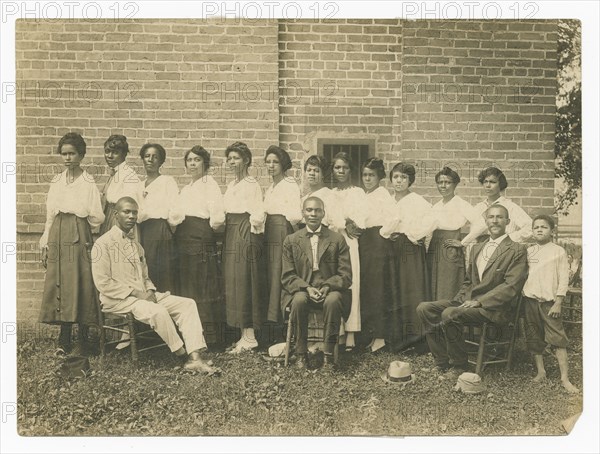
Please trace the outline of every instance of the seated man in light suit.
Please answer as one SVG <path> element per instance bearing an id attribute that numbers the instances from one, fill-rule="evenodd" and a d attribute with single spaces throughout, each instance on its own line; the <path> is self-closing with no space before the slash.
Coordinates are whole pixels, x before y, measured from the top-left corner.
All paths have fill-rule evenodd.
<path id="1" fill-rule="evenodd" d="M 178 357 L 190 353 L 183 369 L 211 374 L 219 371 L 201 359 L 200 351 L 206 347 L 202 326 L 194 300 L 163 293 L 157 293 L 154 285 L 148 277 L 148 270 L 142 246 L 134 239 L 132 234 L 137 220 L 138 206 L 135 200 L 129 197 L 121 197 L 115 205 L 115 214 L 116 224 L 96 241 L 92 255 L 92 271 L 94 282 L 99 292 L 103 312 L 121 314 L 131 312 L 135 319 L 150 325 Z M 178 335 L 175 322 L 183 336 L 184 342 Z"/>
<path id="2" fill-rule="evenodd" d="M 349 250 L 343 236 L 330 230 L 321 223 L 325 214 L 323 201 L 316 197 L 309 197 L 304 201 L 303 210 L 306 227 L 286 237 L 283 244 L 282 285 L 282 311 L 290 306 L 290 322 L 295 329 L 297 366 L 306 369 L 308 364 L 307 351 L 308 307 L 322 308 L 324 321 L 324 338 L 325 368 L 333 368 L 333 349 L 338 340 L 341 318 L 347 318 L 350 312 L 351 296 L 349 289 L 352 278 Z"/>
<path id="3" fill-rule="evenodd" d="M 458 374 L 467 369 L 468 359 L 463 337 L 463 324 L 481 324 L 485 322 L 504 323 L 508 321 L 512 307 L 522 290 L 528 275 L 527 250 L 525 246 L 511 240 L 506 233 L 506 227 L 510 222 L 508 210 L 500 204 L 490 205 L 484 214 L 490 236 L 489 240 L 475 245 L 472 249 L 468 269 L 462 286 L 457 295 L 451 300 L 444 300 L 420 303 L 416 310 L 425 331 L 428 344 L 439 371 L 444 372 L 451 368 L 453 374 Z"/>

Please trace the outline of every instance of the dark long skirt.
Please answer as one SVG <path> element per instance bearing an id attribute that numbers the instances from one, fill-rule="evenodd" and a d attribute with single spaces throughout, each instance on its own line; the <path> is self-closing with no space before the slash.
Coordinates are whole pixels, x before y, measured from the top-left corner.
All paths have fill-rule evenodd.
<path id="1" fill-rule="evenodd" d="M 176 279 L 176 295 L 191 298 L 195 300 L 203 327 L 205 339 L 208 344 L 223 342 L 225 311 L 221 266 L 218 254 L 214 231 L 210 228 L 209 220 L 191 216 L 186 216 L 183 222 L 177 228 L 175 235 L 175 240 L 177 256 Z"/>
<path id="2" fill-rule="evenodd" d="M 373 338 L 390 339 L 389 322 L 392 311 L 392 287 L 397 279 L 394 272 L 393 249 L 393 242 L 380 236 L 379 231 L 381 227 L 372 227 L 366 229 L 359 238 L 359 252 L 361 268 L 360 273 L 360 291 L 362 331 L 370 334 Z"/>
<path id="3" fill-rule="evenodd" d="M 251 233 L 251 227 L 248 213 L 232 213 L 226 215 L 226 229 L 222 255 L 223 271 L 225 286 L 226 314 L 227 324 L 232 327 L 241 329 L 248 328 L 260 329 L 266 319 L 267 306 L 266 293 L 266 270 L 263 235 Z"/>
<path id="4" fill-rule="evenodd" d="M 281 303 L 281 282 L 282 266 L 283 244 L 285 237 L 293 232 L 293 228 L 283 215 L 267 215 L 265 226 L 265 241 L 267 264 L 267 288 L 269 292 L 269 301 L 267 317 L 269 321 L 277 323 L 282 322 Z"/>
<path id="5" fill-rule="evenodd" d="M 40 314 L 40 322 L 52 324 L 69 323 L 79 323 L 85 325 L 97 324 L 98 308 L 97 292 L 92 277 L 90 253 L 92 249 L 93 241 L 90 226 L 86 219 L 78 217 L 73 214 L 59 213 L 54 220 L 49 233 L 47 268 Z"/>
<path id="6" fill-rule="evenodd" d="M 393 297 L 392 330 L 392 342 L 394 350 L 401 350 L 423 342 L 424 336 L 416 311 L 418 304 L 424 301 L 430 301 L 429 292 L 429 281 L 426 262 L 426 251 L 425 246 L 421 241 L 417 246 L 413 243 L 403 233 L 393 244 L 394 264 L 396 275 L 396 282 L 392 289 L 394 293 Z"/>
<path id="7" fill-rule="evenodd" d="M 460 240 L 460 229 L 451 231 L 449 230 L 435 230 L 429 248 L 427 255 L 427 263 L 430 274 L 431 296 L 431 301 L 444 300 L 452 300 L 460 288 L 464 280 L 465 274 L 465 261 L 463 248 L 448 247 L 444 247 L 444 241 L 449 239 Z"/>
<path id="8" fill-rule="evenodd" d="M 175 254 L 174 237 L 166 219 L 149 219 L 139 224 L 139 234 L 140 242 L 144 250 L 148 268 L 148 272 L 150 279 L 154 284 L 159 292 L 175 292 Z"/>

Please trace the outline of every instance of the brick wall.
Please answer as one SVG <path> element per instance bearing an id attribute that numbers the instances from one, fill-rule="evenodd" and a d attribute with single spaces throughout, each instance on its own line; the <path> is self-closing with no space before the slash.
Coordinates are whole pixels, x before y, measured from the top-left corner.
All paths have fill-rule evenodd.
<path id="1" fill-rule="evenodd" d="M 243 140 L 254 150 L 263 150 L 278 140 L 277 75 L 277 23 L 273 21 L 252 21 L 252 25 L 235 20 L 214 22 L 187 20 L 83 21 L 45 22 L 19 20 L 16 27 L 17 99 L 17 143 L 18 319 L 36 320 L 43 286 L 43 269 L 39 263 L 38 242 L 45 220 L 45 198 L 52 175 L 63 170 L 59 156 L 53 153 L 60 136 L 72 130 L 81 132 L 89 147 L 83 164 L 94 174 L 100 187 L 107 179 L 103 155 L 103 143 L 111 133 L 126 134 L 130 147 L 128 162 L 143 172 L 137 152 L 144 143 L 155 140 L 166 148 L 168 156 L 162 172 L 176 176 L 181 184 L 186 183 L 182 158 L 184 151 L 199 143 L 214 154 L 215 169 L 220 183 L 226 181 L 222 165 L 224 148 L 236 140 Z"/>
<path id="2" fill-rule="evenodd" d="M 264 186 L 269 183 L 259 164 L 265 147 L 278 141 L 291 152 L 296 170 L 315 149 L 316 139 L 348 137 L 376 140 L 376 152 L 390 166 L 402 159 L 416 164 L 419 173 L 414 189 L 431 200 L 439 198 L 432 178 L 444 163 L 459 167 L 463 180 L 457 192 L 473 203 L 482 198 L 476 176 L 480 169 L 494 163 L 506 171 L 510 185 L 507 194 L 532 214 L 552 211 L 554 184 L 553 157 L 556 61 L 556 23 L 549 21 L 414 21 L 361 19 L 357 20 L 286 20 L 261 22 L 169 20 L 35 22 L 17 21 L 17 162 L 18 320 L 36 321 L 44 278 L 36 246 L 45 220 L 45 198 L 51 176 L 63 169 L 54 149 L 59 138 L 71 129 L 83 133 L 89 148 L 84 162 L 101 186 L 106 180 L 102 144 L 112 132 L 127 135 L 132 153 L 128 163 L 139 166 L 138 149 L 147 141 L 159 141 L 169 153 L 163 170 L 184 184 L 182 152 L 199 142 L 214 154 L 218 182 L 226 183 L 222 151 L 231 142 L 244 139 L 255 152 L 256 169 Z"/>
<path id="3" fill-rule="evenodd" d="M 404 159 L 416 161 L 420 166 L 418 189 L 429 195 L 436 195 L 434 175 L 444 163 L 452 163 L 461 170 L 463 180 L 458 192 L 473 204 L 482 197 L 476 174 L 483 168 L 494 163 L 505 171 L 509 184 L 506 194 L 530 214 L 549 213 L 553 212 L 554 174 L 554 130 L 555 112 L 557 24 L 553 21 L 425 21 L 421 22 L 403 22 L 403 40 L 402 81 L 403 85 L 401 153 Z"/>

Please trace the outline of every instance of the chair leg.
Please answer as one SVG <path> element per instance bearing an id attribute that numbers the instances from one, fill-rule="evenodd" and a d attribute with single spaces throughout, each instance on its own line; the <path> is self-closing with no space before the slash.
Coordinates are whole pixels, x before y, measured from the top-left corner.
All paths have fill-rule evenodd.
<path id="1" fill-rule="evenodd" d="M 285 353 L 284 362 L 284 366 L 287 367 L 289 363 L 290 351 L 291 343 L 292 325 L 291 316 L 288 320 L 288 324 L 287 328 L 286 339 Z"/>
<path id="2" fill-rule="evenodd" d="M 506 371 L 511 371 L 512 367 L 514 352 L 515 345 L 518 332 L 518 322 L 516 325 L 512 327 L 512 329 L 508 351 L 506 369 Z"/>
<path id="3" fill-rule="evenodd" d="M 128 330 L 129 328 L 130 345 L 132 360 L 135 366 L 137 366 L 139 361 L 137 346 L 137 341 L 135 333 L 135 325 L 134 327 L 135 320 L 132 314 L 128 312 L 127 316 Z"/>
<path id="4" fill-rule="evenodd" d="M 480 337 L 477 357 L 476 366 L 476 374 L 480 375 L 483 368 L 483 363 L 485 347 L 485 342 L 487 330 L 487 323 L 484 323 L 481 328 L 481 332 Z"/>

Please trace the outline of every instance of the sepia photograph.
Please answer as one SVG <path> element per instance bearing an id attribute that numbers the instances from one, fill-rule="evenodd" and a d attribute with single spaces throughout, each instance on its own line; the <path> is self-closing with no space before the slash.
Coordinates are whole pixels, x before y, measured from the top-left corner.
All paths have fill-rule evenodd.
<path id="1" fill-rule="evenodd" d="M 373 2 L 373 9 L 350 2 L 175 2 L 172 15 L 166 2 L 2 2 L 3 41 L 10 31 L 14 67 L 2 72 L 2 131 L 12 133 L 2 150 L 2 282 L 14 281 L 14 299 L 4 294 L 2 318 L 3 361 L 17 385 L 14 400 L 2 399 L 2 420 L 16 426 L 15 437 L 44 449 L 45 437 L 162 437 L 279 437 L 356 437 L 357 445 L 374 437 L 413 437 L 424 443 L 434 436 L 553 436 L 557 443 L 576 434 L 579 419 L 597 417 L 598 407 L 583 397 L 597 396 L 597 384 L 583 373 L 597 372 L 597 225 L 583 219 L 597 210 L 597 188 L 584 199 L 583 126 L 595 130 L 585 158 L 597 154 L 597 76 L 582 77 L 585 34 L 592 27 L 597 42 L 597 16 L 586 23 L 584 10 L 599 12 L 595 2 L 574 2 L 579 8 L 545 11 L 548 2 Z M 583 122 L 582 93 L 585 79 L 586 100 L 594 93 L 594 113 Z M 9 185 L 14 195 L 10 210 L 4 201 Z M 5 348 L 17 362 L 6 365 Z"/>

